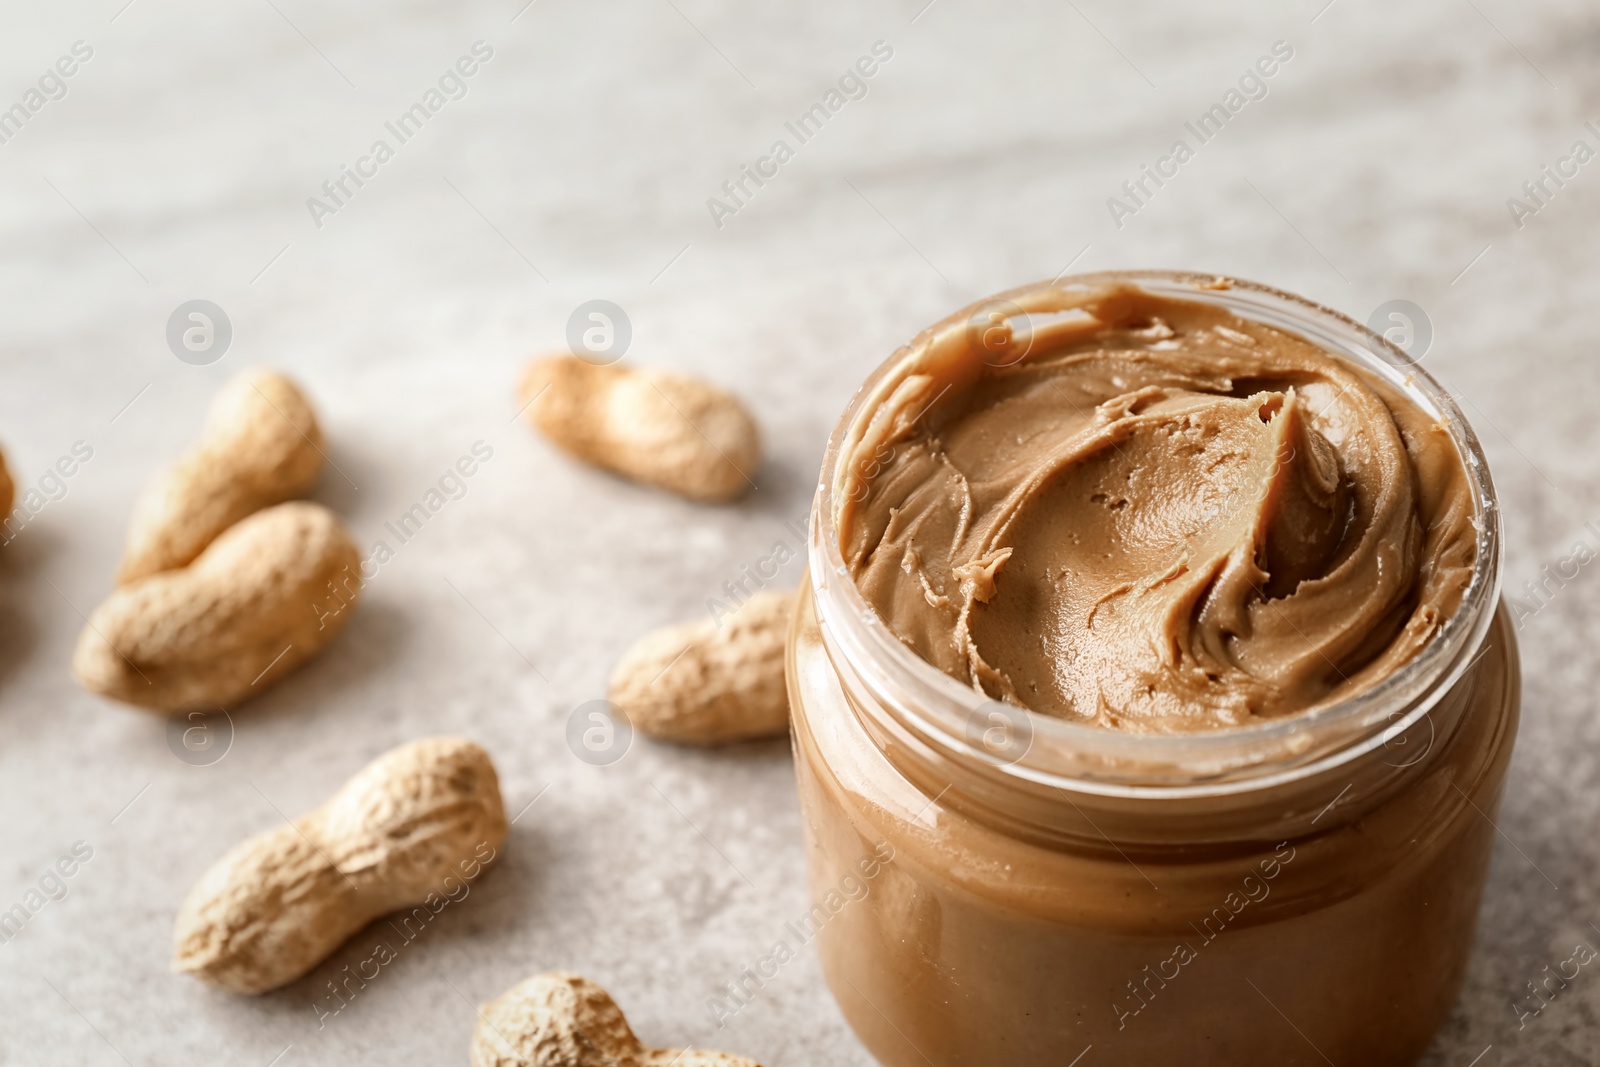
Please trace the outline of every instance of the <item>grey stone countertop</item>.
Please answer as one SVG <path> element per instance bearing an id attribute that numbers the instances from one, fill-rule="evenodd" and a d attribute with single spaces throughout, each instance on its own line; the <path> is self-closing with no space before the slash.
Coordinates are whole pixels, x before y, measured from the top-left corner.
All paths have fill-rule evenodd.
<path id="1" fill-rule="evenodd" d="M 920 0 L 748 5 L 714 0 L 468 0 L 459 4 L 66 0 L 0 12 L 0 107 L 23 107 L 0 131 L 0 442 L 21 486 L 43 504 L 0 554 L 0 909 L 19 901 L 77 841 L 93 855 L 0 951 L 0 1064 L 435 1064 L 464 1062 L 476 1005 L 539 969 L 575 968 L 608 986 L 649 1041 L 727 1047 L 774 1065 L 870 1064 L 835 1008 L 808 950 L 719 1032 L 704 1003 L 808 907 L 789 751 L 781 741 L 707 754 L 642 742 L 607 768 L 574 759 L 563 732 L 572 708 L 598 696 L 619 653 L 647 629 L 691 616 L 805 516 L 826 433 L 863 375 L 915 332 L 971 299 L 1066 270 L 1166 266 L 1235 274 L 1303 293 L 1364 320 L 1388 300 L 1410 301 L 1426 366 L 1459 393 L 1488 450 L 1506 512 L 1509 593 L 1600 537 L 1600 387 L 1593 321 L 1600 259 L 1600 10 L 1581 0 L 1295 0 L 1206 4 Z M 218 385 L 249 364 L 281 366 L 305 384 L 322 413 L 330 462 L 317 491 L 368 548 L 479 441 L 493 456 L 381 569 L 337 646 L 235 714 L 231 749 L 208 767 L 176 759 L 161 719 L 79 691 L 67 668 L 82 618 L 108 591 L 135 492 L 195 438 Z M 260 999 L 233 997 L 168 972 L 172 919 L 192 882 L 232 844 L 319 803 L 368 760 L 406 739 L 448 731 L 474 736 L 494 752 L 516 822 L 499 865 L 337 1014 L 318 1021 L 318 987 L 369 951 L 357 938 L 302 981 Z M 1600 973 L 1588 968 L 1519 1029 L 1529 979 L 1600 935 L 1598 567 L 1568 562 L 1578 573 L 1524 613 L 1525 709 L 1466 988 L 1427 1065 L 1600 1063 Z M 703 374 L 745 397 L 763 424 L 769 456 L 755 492 L 733 507 L 698 507 L 574 464 L 514 420 L 513 380 L 528 355 L 562 346 L 572 310 L 593 298 L 614 301 L 631 322 L 630 361 Z M 166 342 L 168 316 L 191 299 L 213 300 L 232 323 L 229 348 L 209 366 L 180 362 Z M 1203 144 L 1186 131 L 1277 41 L 1293 53 Z M 891 52 L 804 142 L 787 129 L 879 42 Z M 1172 177 L 1133 201 L 1122 191 L 1184 138 L 1192 149 Z M 734 200 L 723 190 L 785 140 L 778 172 Z M 404 140 L 387 128 L 417 103 L 438 103 Z M 58 482 L 48 472 L 77 446 L 93 453 Z M 440 79 L 481 41 L 471 77 Z M 368 175 L 332 198 L 347 165 Z"/>

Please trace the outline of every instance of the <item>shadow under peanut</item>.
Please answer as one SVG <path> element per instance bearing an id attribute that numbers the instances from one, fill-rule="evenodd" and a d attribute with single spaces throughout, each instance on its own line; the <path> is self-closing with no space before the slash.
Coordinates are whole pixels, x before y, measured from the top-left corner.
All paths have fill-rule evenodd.
<path id="1" fill-rule="evenodd" d="M 42 524 L 18 532 L 10 541 L 0 546 L 0 695 L 9 687 L 39 644 L 38 626 L 28 605 L 45 603 L 47 598 L 60 600 L 44 578 L 45 566 L 60 549 L 50 529 Z"/>
<path id="2" fill-rule="evenodd" d="M 376 679 L 393 671 L 409 655 L 413 629 L 402 606 L 366 590 L 351 610 L 353 614 L 341 632 L 312 658 L 291 673 L 264 688 L 262 692 L 227 709 L 239 725 L 267 726 L 302 718 L 315 719 L 325 715 L 350 716 L 353 703 L 370 708 L 370 700 L 355 702 L 351 698 L 369 688 Z"/>

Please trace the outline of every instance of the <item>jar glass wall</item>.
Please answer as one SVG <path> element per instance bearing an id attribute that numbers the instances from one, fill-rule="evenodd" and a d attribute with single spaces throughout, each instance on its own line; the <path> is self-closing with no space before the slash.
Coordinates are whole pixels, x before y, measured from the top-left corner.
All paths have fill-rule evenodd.
<path id="1" fill-rule="evenodd" d="M 1306 338 L 1400 389 L 1449 428 L 1471 481 L 1478 538 L 1472 583 L 1456 613 L 1411 664 L 1355 698 L 1283 720 L 1199 734 L 1141 735 L 1077 725 L 1000 706 L 915 657 L 865 602 L 844 567 L 832 519 L 841 475 L 875 402 L 915 358 L 915 344 L 879 367 L 844 413 L 829 445 L 812 520 L 809 576 L 791 635 L 789 688 L 813 897 L 828 904 L 816 926 L 824 972 L 845 1014 L 871 1051 L 890 1067 L 1068 1064 L 1091 1046 L 1094 1064 L 1415 1063 L 1449 1010 L 1464 971 L 1517 720 L 1519 681 L 1514 637 L 1498 602 L 1500 517 L 1478 442 L 1444 391 L 1389 344 L 1339 314 L 1265 287 L 1145 271 L 1061 279 L 1057 289 L 1130 281 L 1164 295 L 1207 301 Z M 1044 286 L 995 298 L 1026 308 Z M 934 331 L 966 321 L 988 302 L 954 315 Z"/>

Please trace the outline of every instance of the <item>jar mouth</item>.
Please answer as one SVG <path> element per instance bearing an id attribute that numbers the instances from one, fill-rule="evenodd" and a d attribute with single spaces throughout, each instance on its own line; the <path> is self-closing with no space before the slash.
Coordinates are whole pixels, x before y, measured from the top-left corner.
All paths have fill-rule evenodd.
<path id="1" fill-rule="evenodd" d="M 1209 796 L 1268 788 L 1331 770 L 1411 734 L 1474 661 L 1494 617 L 1501 581 L 1501 517 L 1485 455 L 1471 427 L 1447 390 L 1393 343 L 1348 316 L 1297 295 L 1258 283 L 1189 272 L 1126 270 L 1080 274 L 1010 290 L 975 303 L 922 332 L 873 371 L 849 402 L 829 440 L 812 514 L 808 555 L 816 607 L 831 655 L 845 657 L 875 703 L 923 743 L 1001 776 L 1081 793 L 1138 798 Z M 1416 656 L 1388 677 L 1345 699 L 1256 724 L 1185 733 L 1136 733 L 1080 724 L 1007 705 L 1008 716 L 1028 738 L 1025 751 L 998 756 L 974 740 L 973 725 L 997 702 L 934 666 L 901 641 L 860 591 L 845 564 L 838 536 L 837 505 L 847 460 L 878 403 L 899 380 L 916 369 L 934 336 L 987 307 L 1052 290 L 1087 292 L 1130 283 L 1156 295 L 1208 303 L 1300 337 L 1391 385 L 1447 429 L 1462 462 L 1472 501 L 1476 545 L 1471 577 L 1457 608 Z"/>

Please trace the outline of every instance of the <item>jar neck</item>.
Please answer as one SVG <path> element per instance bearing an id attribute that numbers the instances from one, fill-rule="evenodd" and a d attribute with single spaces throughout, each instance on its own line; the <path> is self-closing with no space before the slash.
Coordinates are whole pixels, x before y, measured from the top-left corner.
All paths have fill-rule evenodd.
<path id="1" fill-rule="evenodd" d="M 1392 722 L 1361 743 L 1337 750 L 1324 759 L 1285 765 L 1267 761 L 1216 782 L 1195 781 L 1183 787 L 1109 787 L 1096 779 L 1036 773 L 996 759 L 980 744 L 953 743 L 947 734 L 930 726 L 922 696 L 889 678 L 841 632 L 852 628 L 827 608 L 827 583 L 816 581 L 804 592 L 812 600 L 822 644 L 856 724 L 897 773 L 917 787 L 930 801 L 1013 837 L 1051 847 L 1170 849 L 1245 847 L 1267 840 L 1292 840 L 1349 824 L 1434 771 L 1457 744 L 1485 674 L 1504 685 L 1509 628 L 1503 612 L 1444 684 L 1428 692 L 1415 706 L 1394 708 Z M 876 621 L 858 620 L 862 626 L 883 626 Z M 972 715 L 985 703 L 974 699 Z"/>

